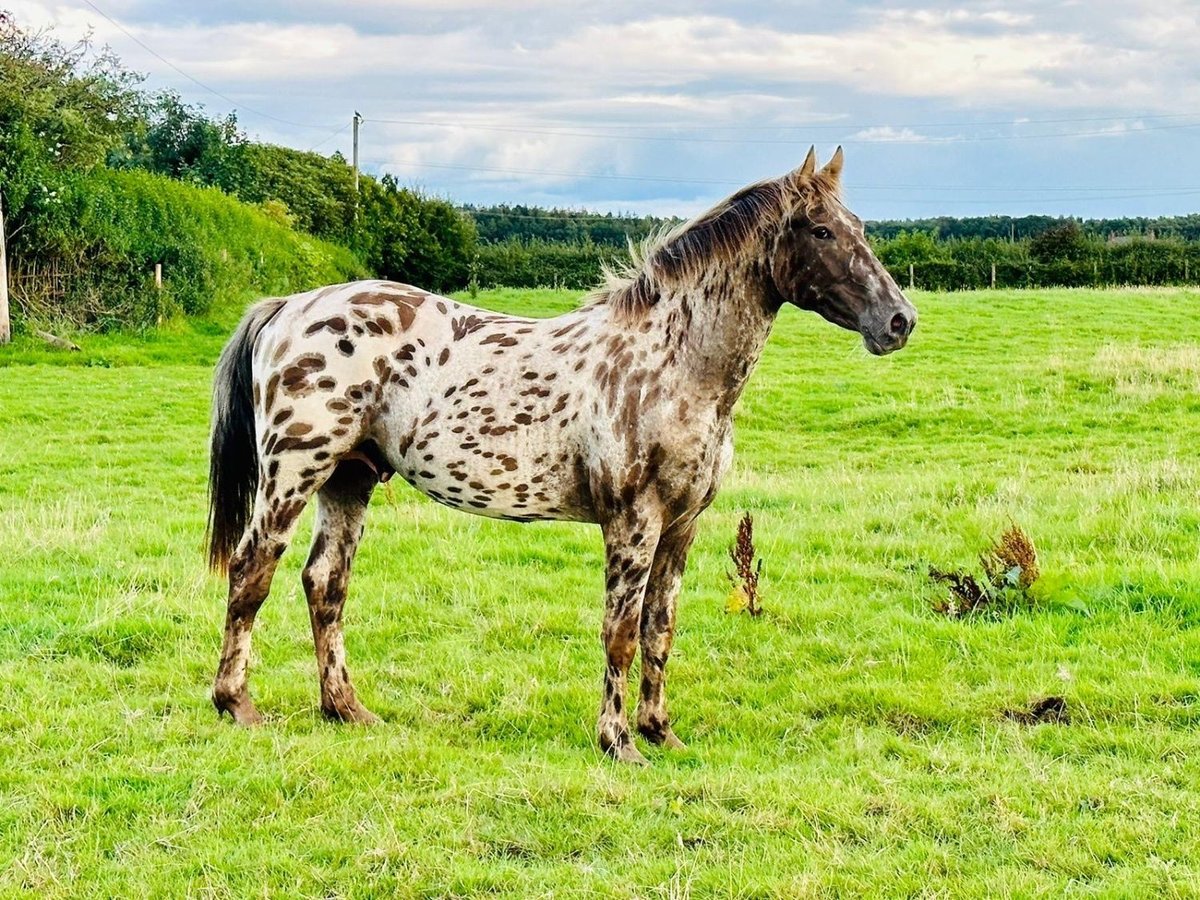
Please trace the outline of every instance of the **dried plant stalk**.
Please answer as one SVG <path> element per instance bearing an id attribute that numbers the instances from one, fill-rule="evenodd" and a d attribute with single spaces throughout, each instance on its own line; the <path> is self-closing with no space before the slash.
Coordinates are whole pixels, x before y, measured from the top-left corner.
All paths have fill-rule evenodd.
<path id="1" fill-rule="evenodd" d="M 1021 529 L 1014 524 L 994 544 L 980 555 L 979 560 L 983 573 L 982 582 L 964 571 L 946 571 L 931 567 L 929 573 L 931 580 L 947 585 L 949 594 L 935 601 L 933 608 L 937 612 L 952 619 L 990 609 L 1011 611 L 1019 606 L 1029 606 L 1035 601 L 1029 591 L 1041 575 L 1033 540 Z"/>
<path id="2" fill-rule="evenodd" d="M 737 576 L 726 574 L 735 587 L 731 598 L 736 598 L 738 602 L 729 604 L 729 608 L 734 611 L 743 609 L 753 616 L 757 616 L 763 611 L 759 602 L 759 580 L 763 562 L 761 558 L 756 558 L 756 550 L 753 539 L 753 518 L 747 511 L 739 522 L 735 544 L 730 547 L 729 554 L 735 566 Z"/>
<path id="3" fill-rule="evenodd" d="M 1036 550 L 1031 539 L 1022 529 L 1013 524 L 990 549 L 981 556 L 981 564 L 989 581 L 997 585 L 1001 584 L 1010 572 L 1016 572 L 1017 584 L 1022 590 L 1028 590 L 1040 576 Z"/>

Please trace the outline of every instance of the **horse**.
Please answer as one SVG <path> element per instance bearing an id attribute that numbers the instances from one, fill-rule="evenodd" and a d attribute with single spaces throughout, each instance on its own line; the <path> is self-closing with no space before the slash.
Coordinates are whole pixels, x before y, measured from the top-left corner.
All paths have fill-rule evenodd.
<path id="1" fill-rule="evenodd" d="M 858 219 L 841 202 L 842 148 L 820 169 L 813 148 L 795 171 L 745 187 L 698 217 L 650 242 L 576 309 L 553 318 L 531 319 L 481 309 L 407 285 L 377 280 L 331 286 L 284 298 L 266 299 L 249 309 L 219 358 L 214 377 L 207 557 L 213 570 L 227 573 L 229 587 L 223 646 L 211 700 L 243 726 L 263 721 L 249 694 L 247 672 L 253 623 L 304 507 L 316 495 L 314 535 L 303 576 L 318 664 L 321 711 L 349 724 L 379 721 L 358 699 L 347 668 L 341 625 L 350 572 L 374 488 L 395 474 L 434 500 L 462 511 L 511 521 L 564 520 L 600 525 L 606 573 L 602 639 L 605 661 L 597 737 L 604 752 L 623 763 L 646 764 L 631 735 L 626 709 L 627 675 L 639 646 L 643 657 L 635 728 L 649 743 L 683 748 L 672 729 L 665 700 L 665 670 L 674 637 L 677 595 L 700 514 L 710 505 L 732 461 L 732 413 L 782 307 L 789 303 L 861 335 L 867 350 L 878 356 L 902 348 L 916 324 L 916 311 L 872 252 Z"/>

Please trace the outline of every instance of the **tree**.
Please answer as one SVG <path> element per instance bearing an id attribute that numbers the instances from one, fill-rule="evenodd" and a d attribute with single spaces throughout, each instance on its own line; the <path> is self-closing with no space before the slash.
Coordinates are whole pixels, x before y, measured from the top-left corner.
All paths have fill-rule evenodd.
<path id="1" fill-rule="evenodd" d="M 64 186 L 74 172 L 88 171 L 103 163 L 111 148 L 118 146 L 141 112 L 142 102 L 136 88 L 140 78 L 124 70 L 110 52 L 93 53 L 87 38 L 67 47 L 43 32 L 22 31 L 8 13 L 0 11 L 0 136 L 0 185 L 4 186 L 11 248 L 17 253 L 36 233 L 36 221 L 55 213 Z"/>
<path id="2" fill-rule="evenodd" d="M 108 161 L 113 168 L 136 167 L 177 179 L 217 187 L 231 194 L 240 195 L 247 180 L 246 137 L 238 128 L 236 115 L 232 113 L 219 120 L 210 119 L 201 107 L 184 103 L 176 92 L 166 91 L 150 99 L 144 113 L 145 119 L 137 123 L 125 137 L 125 146 L 110 153 Z"/>
<path id="3" fill-rule="evenodd" d="M 1049 263 L 1064 259 L 1074 261 L 1084 258 L 1087 254 L 1087 240 L 1077 222 L 1071 220 L 1060 226 L 1048 229 L 1035 236 L 1030 243 L 1030 255 L 1041 263 Z"/>

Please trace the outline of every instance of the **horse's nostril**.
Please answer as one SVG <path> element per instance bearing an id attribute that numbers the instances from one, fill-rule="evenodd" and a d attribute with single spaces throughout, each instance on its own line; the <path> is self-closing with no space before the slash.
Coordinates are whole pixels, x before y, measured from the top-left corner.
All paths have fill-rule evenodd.
<path id="1" fill-rule="evenodd" d="M 890 324 L 890 329 L 893 334 L 899 336 L 907 335 L 910 329 L 910 323 L 906 316 L 901 313 L 897 313 L 892 318 Z"/>

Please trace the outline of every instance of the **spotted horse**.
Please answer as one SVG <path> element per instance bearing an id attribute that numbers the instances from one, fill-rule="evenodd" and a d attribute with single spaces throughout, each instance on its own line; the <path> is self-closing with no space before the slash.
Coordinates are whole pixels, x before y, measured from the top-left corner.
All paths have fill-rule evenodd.
<path id="1" fill-rule="evenodd" d="M 249 311 L 221 356 L 215 378 L 210 484 L 209 559 L 215 570 L 228 572 L 229 593 L 224 642 L 212 698 L 218 710 L 246 726 L 262 721 L 246 687 L 252 626 L 304 506 L 316 495 L 314 538 L 303 575 L 318 663 L 322 712 L 353 724 L 377 721 L 356 696 L 344 656 L 342 617 L 350 571 L 374 487 L 396 474 L 442 505 L 509 521 L 562 520 L 597 523 L 603 532 L 607 578 L 602 638 L 606 661 L 598 734 L 601 748 L 621 762 L 645 763 L 631 737 L 626 710 L 627 674 L 640 644 L 642 660 L 636 728 L 649 742 L 681 748 L 668 719 L 663 680 L 676 622 L 676 598 L 699 514 L 710 504 L 732 459 L 732 411 L 758 359 L 779 310 L 788 302 L 861 334 L 867 349 L 878 356 L 904 346 L 917 314 L 868 247 L 861 223 L 840 201 L 841 148 L 821 170 L 812 150 L 798 170 L 744 188 L 712 209 L 648 245 L 576 310 L 550 319 L 528 319 L 479 309 L 407 285 L 368 280 L 260 302 Z"/>

